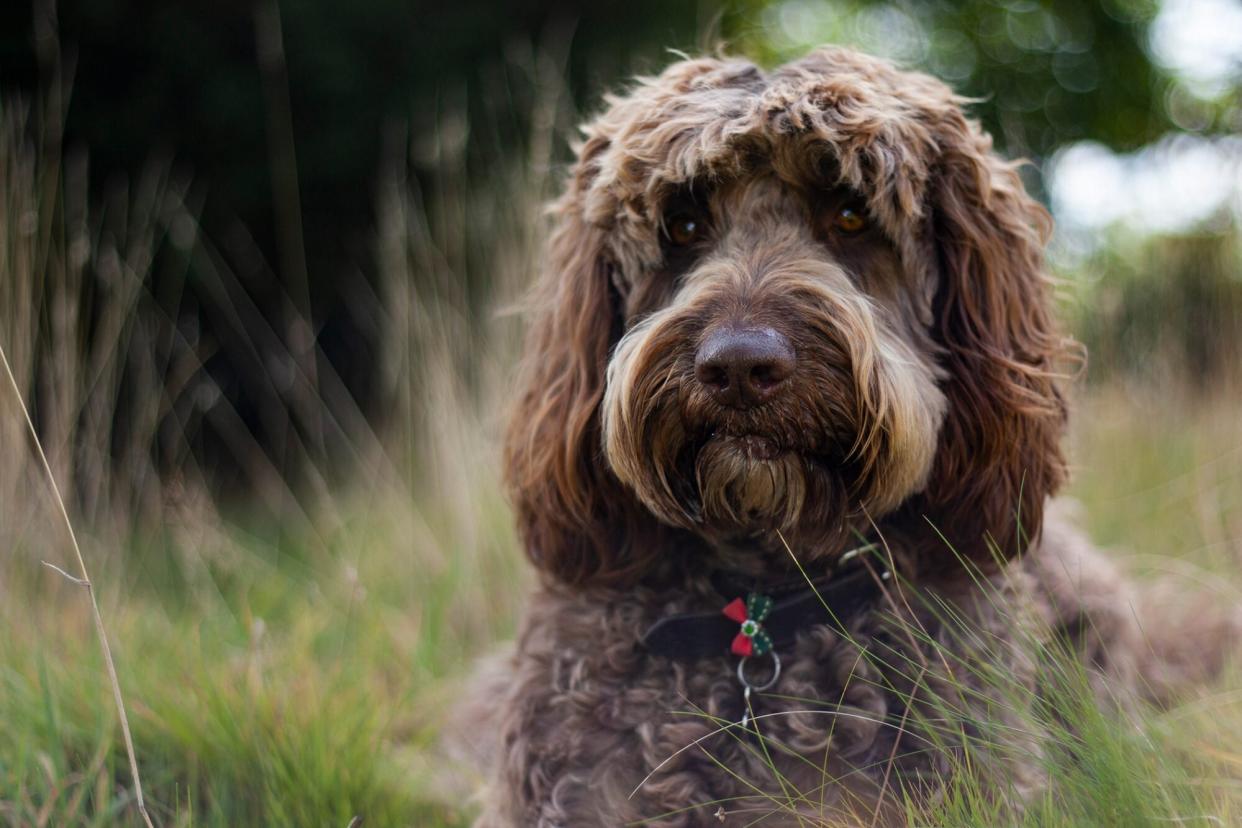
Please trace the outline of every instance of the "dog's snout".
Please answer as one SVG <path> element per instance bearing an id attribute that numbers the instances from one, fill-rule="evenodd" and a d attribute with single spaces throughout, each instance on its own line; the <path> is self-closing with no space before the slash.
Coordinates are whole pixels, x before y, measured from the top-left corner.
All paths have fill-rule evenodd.
<path id="1" fill-rule="evenodd" d="M 726 327 L 712 332 L 703 340 L 696 354 L 695 367 L 696 378 L 720 404 L 744 408 L 761 404 L 777 394 L 795 370 L 795 353 L 787 338 L 772 328 L 740 328 Z"/>

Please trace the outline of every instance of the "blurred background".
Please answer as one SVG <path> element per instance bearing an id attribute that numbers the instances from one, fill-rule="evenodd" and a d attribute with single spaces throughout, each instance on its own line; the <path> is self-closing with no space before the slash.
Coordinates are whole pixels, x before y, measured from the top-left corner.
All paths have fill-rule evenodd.
<path id="1" fill-rule="evenodd" d="M 1233 601 L 1242 541 L 1242 8 L 1240 0 L 978 0 L 957 3 L 824 0 L 493 2 L 220 0 L 209 4 L 100 0 L 16 2 L 0 7 L 0 341 L 79 535 L 113 640 L 154 818 L 166 825 L 345 825 L 357 813 L 377 825 L 459 825 L 469 820 L 468 778 L 446 770 L 433 744 L 468 661 L 510 635 L 527 581 L 498 485 L 496 439 L 522 324 L 511 310 L 539 267 L 544 203 L 557 192 L 577 124 L 600 106 L 603 92 L 687 54 L 724 47 L 772 66 L 822 43 L 847 43 L 933 73 L 977 100 L 973 108 L 1007 156 L 1028 158 L 1027 186 L 1051 207 L 1059 228 L 1050 253 L 1065 325 L 1090 348 L 1089 368 L 1075 379 L 1074 489 L 1086 525 L 1132 569 L 1212 583 Z M 126 825 L 135 817 L 132 789 L 84 595 L 39 561 L 69 568 L 70 543 L 13 390 L 2 382 L 0 402 L 0 821 L 15 825 Z M 1180 718 L 1176 738 L 1192 743 L 1208 732 L 1242 741 L 1242 714 L 1213 707 Z"/>

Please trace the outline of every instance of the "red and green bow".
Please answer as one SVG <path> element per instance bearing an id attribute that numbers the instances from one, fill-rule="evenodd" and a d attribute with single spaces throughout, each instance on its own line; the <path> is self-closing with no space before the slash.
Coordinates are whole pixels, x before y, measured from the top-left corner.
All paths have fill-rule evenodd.
<path id="1" fill-rule="evenodd" d="M 773 602 L 770 597 L 756 593 L 750 593 L 746 599 L 736 598 L 722 610 L 723 614 L 740 625 L 740 631 L 731 643 L 731 653 L 740 656 L 761 656 L 772 650 L 772 639 L 762 628 L 762 624 L 771 610 Z"/>

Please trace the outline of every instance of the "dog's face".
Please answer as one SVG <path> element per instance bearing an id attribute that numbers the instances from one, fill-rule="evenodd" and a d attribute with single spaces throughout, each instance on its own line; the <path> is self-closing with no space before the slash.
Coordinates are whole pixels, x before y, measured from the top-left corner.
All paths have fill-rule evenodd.
<path id="1" fill-rule="evenodd" d="M 777 530 L 798 549 L 839 551 L 845 533 L 896 508 L 927 482 L 946 405 L 931 327 L 933 287 L 926 272 L 910 272 L 859 194 L 839 184 L 837 170 L 782 169 L 762 152 L 753 152 L 732 176 L 711 181 L 694 180 L 664 192 L 645 231 L 660 247 L 660 265 L 613 272 L 625 331 L 610 357 L 602 414 L 605 455 L 615 473 L 661 521 L 699 533 L 715 543 L 777 545 Z"/>
<path id="2" fill-rule="evenodd" d="M 784 539 L 804 558 L 841 552 L 852 533 L 890 525 L 937 535 L 945 553 L 985 559 L 997 548 L 1009 555 L 1038 530 L 1043 502 L 1063 476 L 1058 442 L 1065 412 L 1051 372 L 1062 345 L 1051 324 L 1040 256 L 1047 218 L 942 83 L 852 52 L 826 49 L 766 75 L 745 61 L 685 60 L 619 98 L 589 127 L 557 218 L 507 449 L 508 476 L 531 558 L 548 571 L 569 581 L 637 579 L 688 532 L 717 548 L 772 550 Z"/>

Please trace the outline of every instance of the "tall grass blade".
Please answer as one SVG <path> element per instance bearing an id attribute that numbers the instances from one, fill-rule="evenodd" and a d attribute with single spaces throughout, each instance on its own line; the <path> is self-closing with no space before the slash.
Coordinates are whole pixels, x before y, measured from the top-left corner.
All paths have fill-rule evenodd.
<path id="1" fill-rule="evenodd" d="M 51 566 L 58 572 L 84 588 L 89 596 L 94 624 L 103 655 L 119 718 L 135 790 L 137 807 L 148 828 L 154 828 L 145 804 L 140 775 L 122 692 L 98 602 L 80 546 L 63 498 L 20 390 L 2 345 L 0 345 L 0 362 L 3 366 L 9 385 L 20 408 L 63 521 L 79 566 L 80 578 L 73 577 L 58 567 Z"/>

